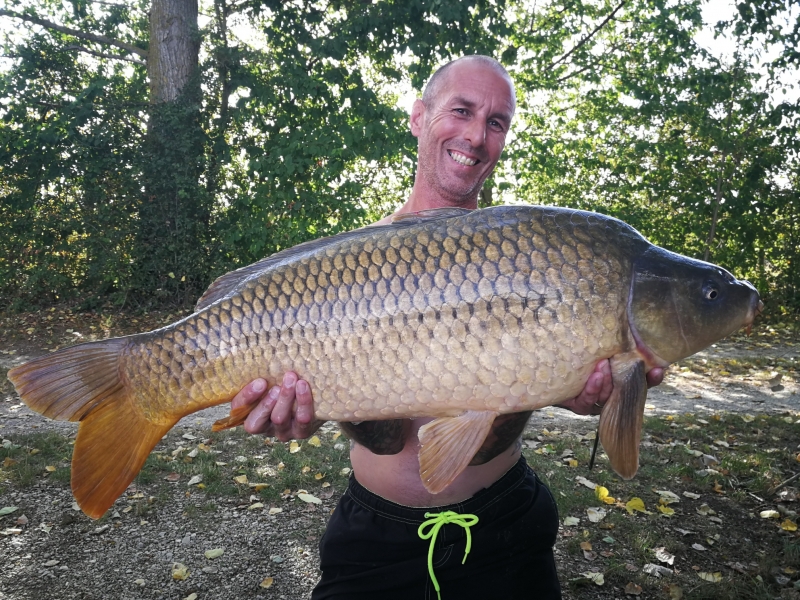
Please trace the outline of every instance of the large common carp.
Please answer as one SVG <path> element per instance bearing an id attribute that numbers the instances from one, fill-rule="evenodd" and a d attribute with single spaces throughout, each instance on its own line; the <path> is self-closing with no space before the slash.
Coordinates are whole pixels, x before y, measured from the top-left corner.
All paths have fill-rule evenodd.
<path id="1" fill-rule="evenodd" d="M 627 479 L 636 473 L 646 391 L 646 370 L 687 357 L 752 321 L 762 306 L 755 288 L 716 266 L 655 247 L 624 222 L 594 213 L 549 207 L 512 206 L 473 211 L 443 209 L 397 218 L 389 225 L 369 227 L 300 245 L 218 278 L 200 300 L 195 313 L 158 331 L 71 346 L 12 369 L 8 375 L 27 406 L 53 419 L 80 421 L 72 462 L 72 489 L 80 507 L 91 517 L 99 518 L 131 482 L 158 441 L 182 416 L 230 400 L 249 380 L 264 375 L 273 384 L 290 368 L 312 385 L 316 419 L 355 421 L 431 416 L 437 418 L 420 429 L 420 476 L 431 493 L 440 492 L 464 469 L 483 442 L 497 414 L 541 408 L 578 395 L 599 359 L 610 358 L 614 390 L 600 417 L 600 439 L 615 471 Z M 247 414 L 235 414 L 217 423 L 217 429 L 241 423 Z"/>

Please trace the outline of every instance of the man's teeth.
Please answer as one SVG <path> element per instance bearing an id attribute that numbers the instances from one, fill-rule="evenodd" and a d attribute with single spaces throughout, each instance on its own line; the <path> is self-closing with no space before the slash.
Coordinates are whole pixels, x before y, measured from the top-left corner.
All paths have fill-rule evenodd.
<path id="1" fill-rule="evenodd" d="M 478 161 L 470 159 L 463 155 L 453 151 L 449 151 L 449 155 L 457 162 L 463 165 L 467 166 L 471 166 L 475 165 Z"/>

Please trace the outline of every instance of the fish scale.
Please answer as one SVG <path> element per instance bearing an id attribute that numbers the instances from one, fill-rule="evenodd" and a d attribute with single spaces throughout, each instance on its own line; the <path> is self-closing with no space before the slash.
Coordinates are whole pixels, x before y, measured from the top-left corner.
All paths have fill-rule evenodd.
<path id="1" fill-rule="evenodd" d="M 64 349 L 11 370 L 8 376 L 29 406 L 51 417 L 81 421 L 73 462 L 73 490 L 86 514 L 99 517 L 133 477 L 154 445 L 182 416 L 230 400 L 250 380 L 264 376 L 273 385 L 290 369 L 310 383 L 316 419 L 358 421 L 427 416 L 437 418 L 421 429 L 420 474 L 429 490 L 437 493 L 467 465 L 498 414 L 531 410 L 560 402 L 579 394 L 599 359 L 611 358 L 615 392 L 601 422 L 601 438 L 614 467 L 627 478 L 635 472 L 645 389 L 642 366 L 660 366 L 696 351 L 752 320 L 759 306 L 755 290 L 717 267 L 658 249 L 621 221 L 593 213 L 548 207 L 515 206 L 472 211 L 448 209 L 397 218 L 391 225 L 371 227 L 303 244 L 219 278 L 200 300 L 194 314 L 157 331 Z M 682 311 L 703 313 L 696 331 L 674 336 L 677 300 L 686 297 Z M 708 280 L 735 299 L 708 315 L 701 293 Z M 127 456 L 115 441 L 125 430 L 138 441 Z M 219 428 L 242 423 L 250 406 L 219 422 Z M 677 347 L 696 336 L 703 339 L 691 347 Z M 663 288 L 672 277 L 680 291 Z"/>

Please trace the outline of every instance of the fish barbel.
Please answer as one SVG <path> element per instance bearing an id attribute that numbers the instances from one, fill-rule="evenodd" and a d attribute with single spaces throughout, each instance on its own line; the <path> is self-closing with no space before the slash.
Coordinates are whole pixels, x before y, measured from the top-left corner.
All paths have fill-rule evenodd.
<path id="1" fill-rule="evenodd" d="M 762 308 L 756 288 L 714 265 L 684 257 L 653 245 L 620 220 L 593 213 L 552 207 L 506 206 L 474 211 L 443 209 L 401 216 L 388 225 L 369 227 L 302 244 L 220 277 L 201 298 L 193 314 L 159 330 L 65 348 L 12 369 L 7 375 L 30 408 L 54 419 L 80 421 L 72 462 L 72 490 L 79 505 L 90 517 L 99 518 L 137 475 L 153 447 L 183 416 L 230 400 L 248 381 L 261 376 L 274 385 L 287 370 L 294 370 L 312 386 L 316 419 L 340 421 L 435 417 L 420 429 L 420 477 L 428 490 L 438 494 L 465 468 L 486 437 L 496 415 L 542 408 L 578 395 L 599 360 L 610 358 L 614 390 L 600 417 L 600 439 L 615 471 L 627 479 L 635 475 L 647 387 L 645 372 L 693 354 L 752 321 Z M 242 423 L 251 406 L 216 423 L 215 430 Z"/>

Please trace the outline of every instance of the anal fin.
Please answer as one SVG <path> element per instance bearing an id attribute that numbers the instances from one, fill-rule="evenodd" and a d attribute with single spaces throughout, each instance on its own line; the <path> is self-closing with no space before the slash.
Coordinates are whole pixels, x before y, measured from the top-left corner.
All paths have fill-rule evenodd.
<path id="1" fill-rule="evenodd" d="M 226 417 L 215 421 L 212 426 L 212 431 L 215 432 L 235 427 L 242 424 L 250 413 L 259 403 L 253 403 L 241 406 L 235 409 L 231 408 L 229 415 Z"/>
<path id="2" fill-rule="evenodd" d="M 632 479 L 638 470 L 639 450 L 647 388 L 645 364 L 637 354 L 612 357 L 611 362 L 613 389 L 611 396 L 603 408 L 600 418 L 599 434 L 601 443 L 609 458 L 612 467 L 623 479 Z"/>
<path id="3" fill-rule="evenodd" d="M 439 493 L 452 483 L 470 462 L 485 440 L 498 413 L 483 411 L 469 411 L 459 416 L 439 418 L 421 427 L 419 431 L 420 449 L 419 454 L 420 476 L 424 486 L 431 494 Z"/>

